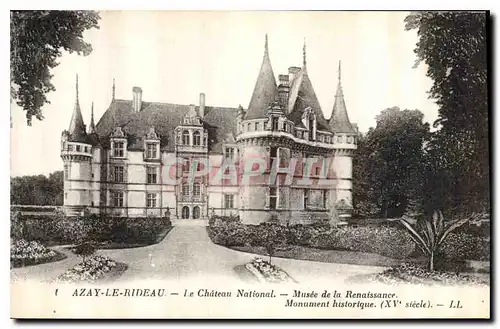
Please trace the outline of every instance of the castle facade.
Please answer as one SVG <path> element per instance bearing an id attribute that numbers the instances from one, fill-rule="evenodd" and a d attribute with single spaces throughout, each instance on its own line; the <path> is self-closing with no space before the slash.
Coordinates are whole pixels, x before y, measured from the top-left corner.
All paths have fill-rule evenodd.
<path id="1" fill-rule="evenodd" d="M 276 81 L 270 60 L 266 36 L 263 60 L 248 108 L 239 107 L 229 108 L 205 105 L 205 94 L 201 93 L 198 106 L 143 101 L 141 87 L 132 88 L 132 100 L 115 99 L 114 84 L 112 101 L 98 123 L 94 123 L 93 107 L 88 130 L 84 123 L 78 97 L 78 79 L 75 104 L 69 128 L 61 133 L 61 154 L 64 164 L 64 209 L 67 216 L 76 216 L 85 212 L 115 216 L 138 217 L 142 216 L 169 217 L 175 220 L 206 219 L 212 215 L 239 215 L 243 223 L 255 224 L 275 219 L 283 223 L 304 223 L 329 218 L 334 210 L 339 216 L 350 216 L 352 209 L 352 155 L 356 147 L 357 127 L 349 122 L 341 84 L 340 71 L 331 117 L 325 119 L 307 72 L 305 47 L 302 67 L 290 67 L 287 74 L 280 74 Z"/>

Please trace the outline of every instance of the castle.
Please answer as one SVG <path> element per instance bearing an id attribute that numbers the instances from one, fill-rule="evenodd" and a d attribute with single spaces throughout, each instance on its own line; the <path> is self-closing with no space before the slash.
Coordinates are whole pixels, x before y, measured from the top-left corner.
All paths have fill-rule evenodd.
<path id="1" fill-rule="evenodd" d="M 307 223 L 316 220 L 329 218 L 333 209 L 340 216 L 350 216 L 352 209 L 352 155 L 356 147 L 357 127 L 349 121 L 341 85 L 340 68 L 337 89 L 330 119 L 325 119 L 307 72 L 305 44 L 302 67 L 290 67 L 287 74 L 279 74 L 277 83 L 270 61 L 266 34 L 263 60 L 248 108 L 228 108 L 205 105 L 205 94 L 201 93 L 198 106 L 143 101 L 141 87 L 132 88 L 132 100 L 115 99 L 114 80 L 111 104 L 98 123 L 94 123 L 93 105 L 90 124 L 87 131 L 82 115 L 78 97 L 78 77 L 76 87 L 76 100 L 69 128 L 61 133 L 61 154 L 64 164 L 64 209 L 67 216 L 76 216 L 85 212 L 115 216 L 138 217 L 142 216 L 169 217 L 175 220 L 206 219 L 212 215 L 239 215 L 243 223 L 255 224 L 275 219 L 283 223 Z M 243 178 L 247 173 L 253 180 Z M 207 165 L 211 170 L 202 170 Z"/>

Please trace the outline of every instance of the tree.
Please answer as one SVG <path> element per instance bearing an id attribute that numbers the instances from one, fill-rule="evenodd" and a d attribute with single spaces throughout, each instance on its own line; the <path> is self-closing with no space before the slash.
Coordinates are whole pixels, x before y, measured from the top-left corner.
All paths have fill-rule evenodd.
<path id="1" fill-rule="evenodd" d="M 366 137 L 360 132 L 357 138 L 357 148 L 353 157 L 353 176 L 355 183 L 353 186 L 354 216 L 365 217 L 371 217 L 379 215 L 380 210 L 376 202 L 377 198 L 375 189 L 370 180 L 370 175 L 372 168 L 369 161 L 370 154 L 372 153 L 368 148 L 368 143 Z"/>
<path id="2" fill-rule="evenodd" d="M 434 124 L 439 130 L 434 133 L 428 148 L 431 162 L 432 182 L 427 190 L 437 190 L 439 204 L 448 208 L 454 208 L 461 212 L 483 211 L 489 208 L 490 187 L 489 168 L 489 155 L 487 46 L 486 42 L 487 30 L 487 17 L 485 12 L 413 12 L 405 18 L 406 30 L 416 30 L 419 39 L 414 51 L 417 56 L 416 66 L 422 62 L 428 65 L 427 76 L 434 81 L 428 96 L 436 101 L 439 107 L 439 117 Z"/>
<path id="3" fill-rule="evenodd" d="M 92 50 L 91 45 L 83 40 L 82 33 L 87 30 L 98 27 L 99 13 L 91 11 L 11 11 L 11 30 L 10 46 L 11 62 L 11 98 L 26 111 L 27 124 L 31 126 L 32 116 L 43 121 L 42 108 L 45 103 L 49 103 L 46 94 L 56 89 L 51 82 L 52 76 L 50 70 L 58 65 L 57 59 L 62 55 L 62 50 L 87 56 Z"/>
<path id="4" fill-rule="evenodd" d="M 64 191 L 63 180 L 63 171 L 56 171 L 47 177 L 43 175 L 29 176 L 24 176 L 11 178 L 11 204 L 30 205 L 52 205 L 54 206 L 63 204 L 63 195 Z"/>
<path id="5" fill-rule="evenodd" d="M 376 118 L 377 123 L 375 128 L 371 128 L 364 139 L 362 138 L 355 157 L 354 179 L 361 179 L 361 183 L 354 192 L 362 199 L 357 201 L 376 204 L 382 216 L 389 217 L 400 217 L 411 202 L 421 201 L 425 171 L 424 145 L 429 136 L 429 125 L 423 122 L 423 114 L 417 110 L 401 110 L 396 107 L 383 110 Z"/>

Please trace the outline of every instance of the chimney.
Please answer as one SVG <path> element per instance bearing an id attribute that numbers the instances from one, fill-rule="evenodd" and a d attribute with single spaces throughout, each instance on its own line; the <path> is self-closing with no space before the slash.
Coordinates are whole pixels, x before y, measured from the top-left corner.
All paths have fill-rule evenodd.
<path id="1" fill-rule="evenodd" d="M 140 112 L 142 104 L 142 90 L 141 88 L 136 86 L 137 87 L 133 87 L 133 108 L 135 112 Z"/>
<path id="2" fill-rule="evenodd" d="M 297 74 L 301 69 L 302 68 L 291 66 L 293 67 L 289 67 L 288 71 L 289 75 L 289 83 L 292 83 L 295 78 Z"/>
<path id="3" fill-rule="evenodd" d="M 204 117 L 205 103 L 205 95 L 204 93 L 200 93 L 199 98 L 199 115 L 202 119 Z"/>
<path id="4" fill-rule="evenodd" d="M 280 74 L 279 77 L 278 93 L 279 97 L 280 104 L 282 108 L 286 109 L 288 105 L 289 89 L 289 75 L 284 74 Z"/>

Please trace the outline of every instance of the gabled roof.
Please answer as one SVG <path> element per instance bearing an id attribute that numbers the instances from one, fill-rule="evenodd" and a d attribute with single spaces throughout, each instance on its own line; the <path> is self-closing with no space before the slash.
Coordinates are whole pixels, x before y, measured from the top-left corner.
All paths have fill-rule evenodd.
<path id="1" fill-rule="evenodd" d="M 96 129 L 101 141 L 104 147 L 109 147 L 109 136 L 113 131 L 115 127 L 120 126 L 127 136 L 128 144 L 128 148 L 132 150 L 143 150 L 144 146 L 143 143 L 145 135 L 148 133 L 151 127 L 155 127 L 155 131 L 160 137 L 162 150 L 175 151 L 175 128 L 182 125 L 183 118 L 190 110 L 190 106 L 177 104 L 150 102 L 142 102 L 141 112 L 134 112 L 131 100 L 126 100 L 114 99 L 97 124 Z M 235 125 L 238 108 L 213 107 L 205 106 L 204 117 L 202 121 L 204 127 L 208 132 L 208 150 L 217 153 L 222 152 L 222 144 L 227 133 L 235 133 Z"/>
<path id="2" fill-rule="evenodd" d="M 345 102 L 341 84 L 341 64 L 339 61 L 339 71 L 337 91 L 336 92 L 334 105 L 332 110 L 332 114 L 329 121 L 329 125 L 332 131 L 338 133 L 356 133 L 356 131 L 351 124 L 348 116 Z"/>
<path id="3" fill-rule="evenodd" d="M 267 111 L 272 102 L 278 99 L 278 90 L 275 78 L 269 56 L 267 35 L 266 35 L 264 56 L 262 64 L 246 114 L 244 119 L 247 120 L 267 117 Z"/>
<path id="4" fill-rule="evenodd" d="M 304 66 L 296 75 L 291 83 L 288 106 L 289 118 L 297 125 L 301 120 L 304 108 L 311 107 L 316 116 L 317 124 L 317 129 L 330 131 L 330 129 L 327 120 L 325 119 L 318 100 L 313 88 L 312 84 L 308 76 L 306 67 Z"/>

